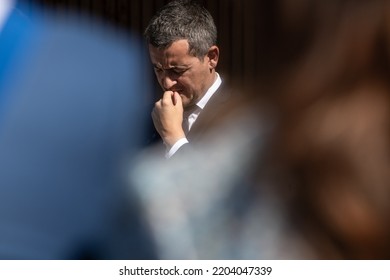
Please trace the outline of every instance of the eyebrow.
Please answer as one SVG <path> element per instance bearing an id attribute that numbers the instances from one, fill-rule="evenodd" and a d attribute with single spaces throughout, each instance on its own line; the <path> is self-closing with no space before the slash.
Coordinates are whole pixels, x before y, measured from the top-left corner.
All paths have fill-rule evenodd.
<path id="1" fill-rule="evenodd" d="M 182 68 L 189 68 L 192 66 L 190 65 L 185 64 L 177 65 L 172 65 L 171 67 L 165 68 L 159 63 L 152 63 L 154 67 L 155 67 L 163 69 L 167 69 Z"/>
<path id="2" fill-rule="evenodd" d="M 161 64 L 158 63 L 158 64 L 153 63 L 153 66 L 156 68 L 167 70 L 174 69 L 187 69 L 191 67 L 188 65 L 177 65 L 167 68 L 163 68 Z"/>

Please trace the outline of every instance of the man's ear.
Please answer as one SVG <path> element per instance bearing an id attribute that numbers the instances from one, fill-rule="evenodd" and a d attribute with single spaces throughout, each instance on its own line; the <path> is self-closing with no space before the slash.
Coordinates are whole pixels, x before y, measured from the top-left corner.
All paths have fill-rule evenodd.
<path id="1" fill-rule="evenodd" d="M 207 54 L 208 59 L 209 63 L 209 66 L 210 70 L 215 69 L 218 63 L 219 57 L 219 49 L 218 47 L 214 45 L 215 46 L 210 47 Z"/>

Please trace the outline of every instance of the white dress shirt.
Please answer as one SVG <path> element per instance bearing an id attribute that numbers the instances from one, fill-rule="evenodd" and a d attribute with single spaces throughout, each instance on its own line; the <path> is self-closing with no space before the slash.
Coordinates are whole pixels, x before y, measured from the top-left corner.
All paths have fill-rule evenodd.
<path id="1" fill-rule="evenodd" d="M 183 118 L 184 118 L 183 123 L 184 123 L 183 127 L 185 131 L 186 135 L 188 133 L 195 122 L 199 115 L 206 105 L 210 99 L 218 89 L 221 85 L 222 81 L 218 73 L 216 73 L 216 79 L 212 86 L 211 86 L 203 97 L 198 102 L 195 107 L 195 109 L 189 112 L 185 112 Z M 179 140 L 168 150 L 167 151 L 165 157 L 168 158 L 172 157 L 179 149 L 180 147 L 189 142 L 187 138 L 183 138 Z"/>

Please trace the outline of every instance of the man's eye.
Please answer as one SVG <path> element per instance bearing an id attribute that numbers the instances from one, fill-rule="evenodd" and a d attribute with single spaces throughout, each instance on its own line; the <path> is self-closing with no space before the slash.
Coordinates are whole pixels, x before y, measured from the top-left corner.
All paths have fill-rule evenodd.
<path id="1" fill-rule="evenodd" d="M 174 69 L 173 71 L 177 74 L 181 74 L 185 72 L 187 70 L 185 69 Z"/>

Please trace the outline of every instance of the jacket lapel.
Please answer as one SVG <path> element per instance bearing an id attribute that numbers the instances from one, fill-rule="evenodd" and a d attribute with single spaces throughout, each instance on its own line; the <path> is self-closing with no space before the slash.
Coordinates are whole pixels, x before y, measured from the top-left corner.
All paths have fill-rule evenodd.
<path id="1" fill-rule="evenodd" d="M 201 139 L 203 135 L 211 130 L 213 126 L 213 124 L 221 115 L 227 108 L 228 103 L 229 105 L 229 100 L 231 100 L 231 92 L 225 88 L 226 87 L 221 86 L 210 99 L 209 101 L 199 115 L 196 121 L 192 127 L 187 137 L 190 143 L 195 143 Z"/>

